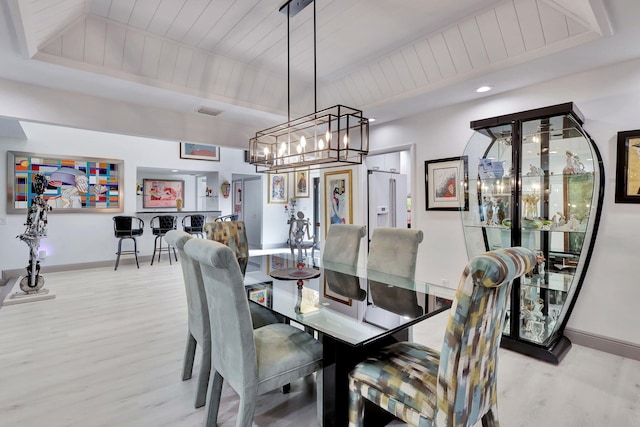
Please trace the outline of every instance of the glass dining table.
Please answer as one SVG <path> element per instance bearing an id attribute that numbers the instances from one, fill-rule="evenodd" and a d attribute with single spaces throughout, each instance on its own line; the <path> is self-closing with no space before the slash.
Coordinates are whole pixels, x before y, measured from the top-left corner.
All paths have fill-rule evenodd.
<path id="1" fill-rule="evenodd" d="M 360 268 L 334 263 L 323 265 L 318 258 L 304 258 L 304 271 L 297 271 L 298 264 L 292 255 L 284 253 L 268 255 L 253 256 L 248 259 L 244 281 L 249 301 L 265 307 L 288 320 L 299 324 L 310 332 L 316 332 L 323 345 L 323 426 L 346 426 L 348 422 L 348 373 L 361 361 L 384 346 L 395 342 L 409 339 L 409 327 L 450 308 L 455 290 L 420 281 L 406 279 Z M 366 420 L 366 425 L 379 425 L 383 417 L 377 416 L 374 420 Z M 368 408 L 366 414 L 371 415 Z"/>

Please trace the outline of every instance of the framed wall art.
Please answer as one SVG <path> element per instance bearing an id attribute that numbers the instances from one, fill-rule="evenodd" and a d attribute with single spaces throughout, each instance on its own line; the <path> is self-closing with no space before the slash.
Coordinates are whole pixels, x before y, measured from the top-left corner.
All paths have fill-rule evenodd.
<path id="1" fill-rule="evenodd" d="M 293 267 L 294 262 L 285 256 L 279 255 L 267 255 L 267 276 L 273 271 L 290 268 Z"/>
<path id="2" fill-rule="evenodd" d="M 306 198 L 310 197 L 309 184 L 309 169 L 300 169 L 294 171 L 294 198 Z"/>
<path id="3" fill-rule="evenodd" d="M 615 197 L 615 203 L 640 203 L 640 130 L 634 130 L 630 131 L 618 132 L 617 141 L 616 180 Z"/>
<path id="4" fill-rule="evenodd" d="M 65 156 L 7 151 L 7 213 L 25 213 L 36 193 L 32 189 L 33 176 L 42 172 L 47 180 L 47 186 L 43 196 L 47 204 L 53 208 L 53 212 L 123 212 L 123 182 L 124 164 L 123 160 L 83 157 Z"/>
<path id="5" fill-rule="evenodd" d="M 205 160 L 214 161 L 220 161 L 220 148 L 214 145 L 200 144 L 188 143 L 180 142 L 180 158 L 187 159 Z"/>
<path id="6" fill-rule="evenodd" d="M 234 213 L 240 213 L 242 210 L 242 181 L 234 181 L 232 182 L 233 192 L 233 200 L 234 210 L 233 208 Z"/>
<path id="7" fill-rule="evenodd" d="M 184 180 L 151 179 L 143 179 L 143 208 L 177 208 L 177 199 L 183 200 L 184 194 Z"/>
<path id="8" fill-rule="evenodd" d="M 442 210 L 447 211 L 468 210 L 468 194 L 467 190 L 468 180 L 468 160 L 467 156 L 462 156 L 435 160 L 425 161 L 425 174 L 426 210 Z"/>
<path id="9" fill-rule="evenodd" d="M 351 224 L 353 220 L 352 197 L 352 170 L 339 170 L 341 171 L 324 172 L 324 187 L 325 197 L 324 201 L 325 209 L 325 215 L 326 233 L 330 224 Z"/>
<path id="10" fill-rule="evenodd" d="M 288 174 L 284 173 L 285 174 L 268 174 L 268 203 L 273 204 L 286 204 L 288 200 Z"/>

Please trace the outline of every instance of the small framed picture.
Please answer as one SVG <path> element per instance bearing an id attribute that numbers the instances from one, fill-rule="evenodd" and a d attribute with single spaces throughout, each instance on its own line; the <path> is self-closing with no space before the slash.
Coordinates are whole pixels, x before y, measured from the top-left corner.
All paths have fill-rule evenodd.
<path id="1" fill-rule="evenodd" d="M 288 174 L 284 173 L 285 174 L 268 174 L 268 203 L 273 204 L 286 204 L 288 200 Z"/>
<path id="2" fill-rule="evenodd" d="M 617 143 L 616 177 L 615 198 L 615 203 L 640 203 L 640 130 L 618 132 Z"/>
<path id="3" fill-rule="evenodd" d="M 220 161 L 220 147 L 213 145 L 188 143 L 180 142 L 180 158 L 187 159 L 205 160 L 214 161 Z"/>
<path id="4" fill-rule="evenodd" d="M 147 179 L 143 179 L 143 208 L 176 208 L 179 200 L 183 201 L 184 193 L 184 180 Z"/>
<path id="5" fill-rule="evenodd" d="M 326 228 L 325 235 L 328 230 L 330 224 L 352 224 L 353 219 L 352 212 L 352 173 L 351 169 L 328 172 L 324 172 L 325 226 Z"/>
<path id="6" fill-rule="evenodd" d="M 310 197 L 309 186 L 309 169 L 300 169 L 294 171 L 294 198 L 306 198 Z"/>
<path id="7" fill-rule="evenodd" d="M 253 302 L 269 308 L 273 307 L 272 306 L 272 301 L 271 297 L 272 289 L 272 282 L 267 282 L 259 284 L 251 285 L 246 287 L 247 295 L 248 299 Z"/>
<path id="8" fill-rule="evenodd" d="M 468 210 L 468 160 L 467 156 L 462 156 L 435 160 L 425 161 L 425 170 L 426 210 L 448 210 L 446 211 Z"/>

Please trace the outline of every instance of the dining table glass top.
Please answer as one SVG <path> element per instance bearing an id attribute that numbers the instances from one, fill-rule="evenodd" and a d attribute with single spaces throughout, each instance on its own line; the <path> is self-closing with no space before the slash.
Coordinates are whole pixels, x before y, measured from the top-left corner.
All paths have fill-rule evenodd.
<path id="1" fill-rule="evenodd" d="M 421 281 L 403 278 L 357 267 L 337 263 L 323 264 L 319 258 L 304 257 L 304 266 L 300 265 L 307 273 L 295 274 L 299 266 L 295 257 L 288 253 L 277 254 L 254 256 L 249 258 L 245 275 L 245 283 L 248 299 L 254 303 L 260 304 L 280 315 L 335 339 L 354 346 L 365 345 L 404 329 L 449 308 L 455 291 L 451 289 Z M 283 274 L 282 269 L 291 273 Z"/>

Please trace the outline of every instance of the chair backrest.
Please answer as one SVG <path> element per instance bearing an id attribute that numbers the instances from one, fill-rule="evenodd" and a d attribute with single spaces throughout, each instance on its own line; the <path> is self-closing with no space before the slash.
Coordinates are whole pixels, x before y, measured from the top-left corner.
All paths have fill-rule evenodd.
<path id="1" fill-rule="evenodd" d="M 114 231 L 115 237 L 120 237 L 124 235 L 132 235 L 134 230 L 141 230 L 144 226 L 144 221 L 138 217 L 132 216 L 114 216 L 113 219 Z"/>
<path id="2" fill-rule="evenodd" d="M 239 217 L 239 215 L 237 214 L 229 214 L 231 215 L 220 216 L 215 219 L 215 222 L 232 221 L 237 221 Z"/>
<path id="3" fill-rule="evenodd" d="M 417 299 L 417 295 L 414 289 L 409 289 L 398 286 L 390 286 L 386 283 L 381 283 L 370 279 L 369 286 L 369 292 L 372 303 L 376 306 L 399 315 L 411 318 L 415 318 L 424 314 L 424 308 L 420 306 Z"/>
<path id="4" fill-rule="evenodd" d="M 496 404 L 497 353 L 500 344 L 512 281 L 532 269 L 536 262 L 536 257 L 533 251 L 522 247 L 515 247 L 493 251 L 477 256 L 470 261 L 463 272 L 450 313 L 440 359 L 437 386 L 437 404 L 434 425 L 475 425 L 491 406 Z"/>
<path id="5" fill-rule="evenodd" d="M 335 224 L 331 224 L 328 230 L 323 247 L 322 260 L 324 264 L 329 263 L 333 263 L 357 266 L 361 240 L 366 234 L 366 227 L 359 225 Z"/>
<path id="6" fill-rule="evenodd" d="M 175 230 L 169 230 L 165 237 L 166 241 L 177 250 L 180 255 L 180 264 L 182 269 L 188 308 L 188 318 L 189 330 L 199 344 L 204 345 L 209 345 L 210 341 L 210 336 L 209 315 L 205 292 L 201 273 L 199 263 L 185 253 L 184 248 L 186 242 L 192 239 L 192 235 L 183 231 Z"/>
<path id="7" fill-rule="evenodd" d="M 416 263 L 419 244 L 423 241 L 423 234 L 422 230 L 381 227 L 374 229 L 372 236 L 368 257 L 367 270 L 386 274 L 413 280 L 415 276 Z"/>
<path id="8" fill-rule="evenodd" d="M 151 219 L 151 223 L 150 225 L 152 229 L 156 229 L 162 232 L 167 232 L 167 231 L 176 229 L 177 217 L 172 215 L 159 215 L 161 216 L 156 216 Z"/>
<path id="9" fill-rule="evenodd" d="M 249 247 L 247 238 L 245 225 L 243 221 L 216 221 L 205 224 L 205 229 L 208 239 L 219 242 L 231 248 L 238 258 L 245 258 L 249 256 Z"/>
<path id="10" fill-rule="evenodd" d="M 205 224 L 205 231 L 208 239 L 219 242 L 231 248 L 235 254 L 243 276 L 247 268 L 249 253 L 249 246 L 244 221 L 215 221 Z"/>
<path id="11" fill-rule="evenodd" d="M 218 242 L 204 239 L 191 239 L 185 245 L 185 252 L 200 264 L 210 316 L 210 325 L 212 341 L 212 360 L 215 370 L 219 372 L 233 389 L 242 390 L 245 384 L 257 384 L 258 378 L 256 353 L 251 316 L 242 275 L 233 252 L 230 248 Z"/>
<path id="12" fill-rule="evenodd" d="M 205 216 L 198 214 L 196 215 L 187 215 L 182 219 L 182 223 L 183 227 L 190 227 L 192 231 L 204 231 Z"/>
<path id="13" fill-rule="evenodd" d="M 324 275 L 327 286 L 334 292 L 345 297 L 355 299 L 362 302 L 366 297 L 367 294 L 365 290 L 361 289 L 359 276 L 329 269 L 324 269 Z"/>

